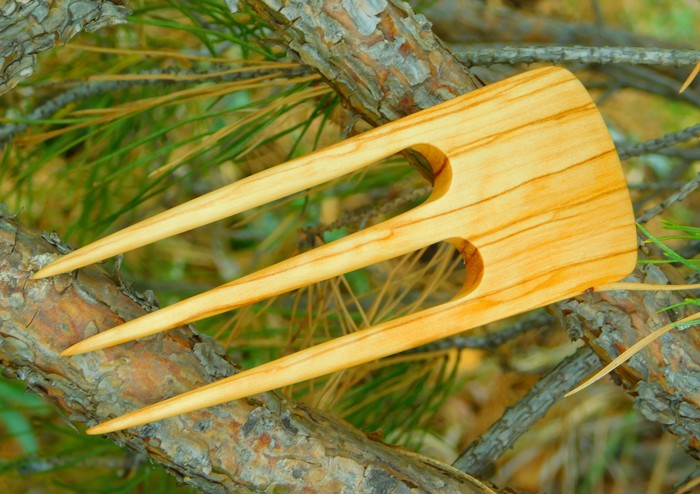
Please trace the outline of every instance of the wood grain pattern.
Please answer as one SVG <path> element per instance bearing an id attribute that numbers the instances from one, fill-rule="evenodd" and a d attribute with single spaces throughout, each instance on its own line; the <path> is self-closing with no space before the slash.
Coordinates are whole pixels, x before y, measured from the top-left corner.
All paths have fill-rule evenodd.
<path id="1" fill-rule="evenodd" d="M 598 110 L 579 81 L 565 69 L 547 68 L 528 72 L 465 95 L 232 184 L 74 252 L 36 274 L 41 277 L 69 270 L 256 206 L 353 171 L 410 147 L 424 154 L 433 167 L 436 183 L 431 197 L 421 206 L 390 220 L 84 340 L 63 353 L 69 355 L 104 348 L 190 322 L 413 251 L 441 240 L 453 242 L 464 254 L 469 275 L 461 292 L 448 303 L 325 343 L 99 425 L 88 432 L 101 433 L 134 426 L 287 385 L 386 356 L 508 316 L 577 295 L 594 286 L 620 280 L 634 269 L 637 249 L 635 227 L 628 191 L 616 151 Z"/>

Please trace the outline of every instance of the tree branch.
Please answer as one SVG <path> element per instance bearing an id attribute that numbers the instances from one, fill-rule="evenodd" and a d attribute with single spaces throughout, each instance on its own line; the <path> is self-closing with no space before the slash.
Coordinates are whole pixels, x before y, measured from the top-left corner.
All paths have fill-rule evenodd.
<path id="1" fill-rule="evenodd" d="M 470 47 L 457 45 L 453 46 L 458 59 L 471 65 L 486 65 L 503 63 L 507 64 L 547 62 L 556 63 L 621 64 L 666 65 L 677 67 L 690 66 L 695 65 L 700 59 L 700 50 L 623 47 L 552 46 L 526 46 Z"/>
<path id="2" fill-rule="evenodd" d="M 600 360 L 590 348 L 581 347 L 572 355 L 564 360 L 534 385 L 532 389 L 512 407 L 506 410 L 502 416 L 481 436 L 464 450 L 452 465 L 479 478 L 487 477 L 498 459 L 531 427 L 545 415 L 547 411 L 569 391 L 591 373 L 601 368 Z"/>
<path id="3" fill-rule="evenodd" d="M 662 213 L 666 209 L 677 202 L 682 200 L 700 187 L 700 172 L 696 177 L 682 185 L 679 190 L 675 192 L 660 203 L 649 210 L 645 211 L 643 215 L 637 218 L 637 223 L 645 223 Z"/>
<path id="4" fill-rule="evenodd" d="M 349 105 L 373 125 L 380 125 L 470 91 L 482 85 L 469 71 L 467 67 L 457 61 L 431 30 L 431 25 L 423 16 L 414 14 L 407 3 L 396 0 L 382 0 L 360 4 L 349 2 L 317 0 L 289 0 L 279 7 L 279 2 L 254 0 L 248 3 L 277 33 L 289 48 L 304 64 L 317 70 Z"/>
<path id="5" fill-rule="evenodd" d="M 421 15 L 414 14 L 409 5 L 399 0 L 380 0 L 362 3 L 320 0 L 292 0 L 282 3 L 270 0 L 253 0 L 247 2 L 260 17 L 275 30 L 289 49 L 291 55 L 298 58 L 306 65 L 318 71 L 354 112 L 373 125 L 380 125 L 434 105 L 482 86 L 478 78 L 474 76 L 466 66 L 459 62 L 433 33 L 429 22 Z M 411 162 L 427 178 L 432 179 L 432 168 L 416 153 L 408 152 Z"/>
<path id="6" fill-rule="evenodd" d="M 494 349 L 510 340 L 530 331 L 548 326 L 555 322 L 555 319 L 543 311 L 534 311 L 531 315 L 511 325 L 497 331 L 491 332 L 483 336 L 457 336 L 446 338 L 404 352 L 410 354 L 430 352 L 451 349 Z"/>
<path id="7" fill-rule="evenodd" d="M 661 137 L 639 143 L 626 145 L 619 150 L 620 159 L 628 159 L 632 157 L 648 154 L 687 142 L 696 138 L 700 138 L 700 123 L 673 133 L 666 134 Z"/>
<path id="8" fill-rule="evenodd" d="M 648 419 L 661 424 L 668 430 L 677 435 L 688 453 L 696 459 L 700 459 L 700 344 L 700 332 L 691 329 L 672 331 L 651 344 L 614 372 L 615 379 L 634 399 L 634 406 Z M 685 300 L 682 293 L 666 291 L 656 292 L 643 292 L 611 291 L 584 294 L 576 298 L 558 303 L 550 307 L 564 322 L 572 338 L 581 338 L 596 352 L 603 362 L 608 362 L 654 330 L 687 316 L 693 312 L 691 307 L 681 307 L 671 310 L 662 310 Z M 640 264 L 627 281 L 654 284 L 666 284 L 677 283 L 682 279 L 677 269 L 670 265 Z M 651 247 L 643 246 L 640 250 L 640 257 L 648 257 Z"/>
<path id="9" fill-rule="evenodd" d="M 212 339 L 198 334 L 190 327 L 182 327 L 160 335 L 110 349 L 72 358 L 60 358 L 59 352 L 76 341 L 152 310 L 146 300 L 120 286 L 98 266 L 46 280 L 31 281 L 32 273 L 64 247 L 54 238 L 51 244 L 12 219 L 0 216 L 0 361 L 7 377 L 22 378 L 32 389 L 55 403 L 75 425 L 92 425 L 103 420 L 189 390 L 237 372 L 237 368 L 223 355 L 223 351 Z M 353 492 L 494 492 L 455 469 L 373 440 L 334 417 L 308 408 L 274 393 L 267 393 L 110 435 L 115 441 L 160 463 L 182 481 L 206 492 L 247 492 L 261 489 L 326 493 L 349 489 Z"/>

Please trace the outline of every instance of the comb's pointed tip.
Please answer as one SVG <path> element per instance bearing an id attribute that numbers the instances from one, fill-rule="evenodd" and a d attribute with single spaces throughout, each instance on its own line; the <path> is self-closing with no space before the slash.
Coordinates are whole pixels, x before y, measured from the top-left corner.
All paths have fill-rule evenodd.
<path id="1" fill-rule="evenodd" d="M 43 279 L 61 273 L 55 272 L 54 263 L 51 263 L 37 271 L 32 277 L 32 279 L 37 280 Z"/>
<path id="2" fill-rule="evenodd" d="M 90 337 L 89 339 L 84 340 L 69 347 L 60 353 L 60 357 L 68 357 L 82 354 L 101 349 L 95 345 L 89 343 Z"/>
<path id="3" fill-rule="evenodd" d="M 106 434 L 132 428 L 137 427 L 167 418 L 175 414 L 171 413 L 167 414 L 155 415 L 149 411 L 156 406 L 160 407 L 161 403 L 153 405 L 140 409 L 129 412 L 125 414 L 106 421 L 91 427 L 86 430 L 86 434 L 93 435 L 97 435 Z"/>
<path id="4" fill-rule="evenodd" d="M 91 436 L 98 436 L 102 434 L 108 434 L 111 432 L 115 432 L 122 429 L 118 428 L 120 427 L 114 428 L 108 426 L 113 421 L 109 420 L 100 424 L 94 425 L 84 432 Z"/>
<path id="5" fill-rule="evenodd" d="M 89 428 L 84 432 L 89 435 L 100 435 L 118 431 L 123 429 L 127 427 L 121 427 L 113 423 L 118 419 L 114 419 L 96 425 Z"/>
<path id="6" fill-rule="evenodd" d="M 90 263 L 81 262 L 79 257 L 74 255 L 78 251 L 74 251 L 59 258 L 42 267 L 33 275 L 33 279 L 37 280 L 66 273 L 73 270 L 80 268 Z"/>

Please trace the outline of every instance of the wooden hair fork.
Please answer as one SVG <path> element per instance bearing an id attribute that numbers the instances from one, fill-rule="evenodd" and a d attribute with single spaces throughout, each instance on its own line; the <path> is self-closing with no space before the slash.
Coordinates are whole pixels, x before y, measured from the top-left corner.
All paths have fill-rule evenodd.
<path id="1" fill-rule="evenodd" d="M 253 208 L 355 171 L 410 147 L 420 152 L 432 163 L 435 179 L 433 192 L 426 202 L 394 218 L 98 334 L 68 348 L 62 355 L 73 355 L 105 348 L 172 328 L 405 254 L 439 241 L 451 242 L 462 254 L 468 266 L 466 281 L 458 294 L 446 303 L 326 342 L 92 427 L 88 433 L 97 434 L 128 428 L 303 381 L 380 358 L 573 296 L 598 285 L 619 281 L 634 270 L 638 242 L 629 193 L 615 148 L 601 115 L 582 84 L 567 70 L 550 67 L 523 73 L 243 179 L 94 242 L 59 259 L 40 270 L 34 278 L 57 275 Z"/>

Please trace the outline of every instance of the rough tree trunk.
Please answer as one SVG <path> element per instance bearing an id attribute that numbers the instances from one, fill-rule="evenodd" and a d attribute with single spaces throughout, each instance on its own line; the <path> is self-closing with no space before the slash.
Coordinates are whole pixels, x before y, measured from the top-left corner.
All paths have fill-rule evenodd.
<path id="1" fill-rule="evenodd" d="M 365 2 L 351 2 L 316 0 L 267 1 L 254 0 L 247 2 L 265 22 L 274 28 L 295 58 L 318 71 L 353 111 L 373 125 L 380 125 L 434 105 L 484 85 L 467 68 L 453 57 L 451 53 L 433 33 L 429 22 L 421 15 L 415 15 L 407 3 L 393 0 L 377 0 Z M 432 167 L 420 156 L 410 151 L 406 153 L 411 163 L 428 179 L 432 179 Z"/>
<path id="2" fill-rule="evenodd" d="M 150 303 L 123 287 L 98 266 L 43 280 L 30 280 L 34 271 L 56 257 L 61 244 L 54 240 L 54 245 L 9 218 L 0 216 L 0 364 L 5 367 L 5 376 L 24 380 L 33 390 L 56 403 L 72 423 L 91 425 L 238 372 L 217 343 L 187 327 L 109 349 L 69 358 L 60 357 L 59 352 L 79 340 L 154 310 Z M 276 393 L 267 393 L 109 435 L 119 444 L 146 455 L 164 466 L 181 480 L 206 492 L 379 492 L 482 493 L 494 491 L 453 468 L 371 439 L 338 418 L 308 408 Z"/>

